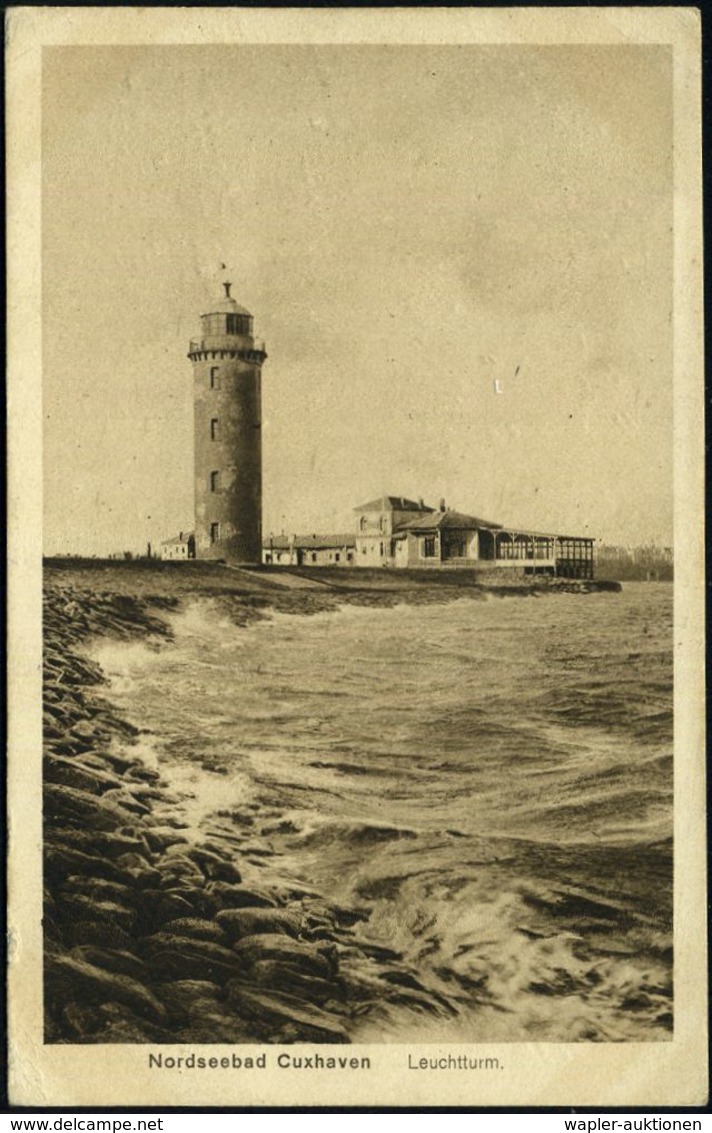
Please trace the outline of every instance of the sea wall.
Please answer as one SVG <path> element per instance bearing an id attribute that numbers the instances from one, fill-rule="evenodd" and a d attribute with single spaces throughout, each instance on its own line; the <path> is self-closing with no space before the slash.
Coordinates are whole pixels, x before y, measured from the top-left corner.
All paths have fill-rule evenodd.
<path id="1" fill-rule="evenodd" d="M 269 838 L 283 817 L 250 803 L 218 813 L 196 833 L 185 816 L 188 797 L 172 789 L 168 769 L 148 765 L 143 755 L 140 722 L 124 721 L 107 700 L 104 673 L 86 657 L 87 644 L 98 637 L 128 640 L 143 637 L 157 649 L 170 644 L 169 617 L 182 604 L 185 575 L 159 574 L 163 593 L 146 593 L 147 574 L 118 566 L 110 572 L 48 569 L 44 596 L 44 745 L 43 770 L 45 1002 L 45 1040 L 51 1043 L 348 1042 L 350 1021 L 394 1003 L 436 1015 L 454 1015 L 458 1007 L 424 987 L 395 951 L 373 944 L 360 932 L 370 908 L 340 909 L 318 892 L 279 876 Z M 210 591 L 223 599 L 238 621 L 261 616 L 262 605 L 251 591 L 239 593 L 216 586 Z M 178 595 L 165 593 L 167 578 L 175 581 Z M 216 581 L 213 567 L 203 579 Z"/>

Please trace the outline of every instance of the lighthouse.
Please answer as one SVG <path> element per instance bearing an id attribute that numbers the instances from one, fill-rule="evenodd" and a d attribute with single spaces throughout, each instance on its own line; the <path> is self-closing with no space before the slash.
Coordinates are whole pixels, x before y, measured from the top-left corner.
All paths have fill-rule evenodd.
<path id="1" fill-rule="evenodd" d="M 193 365 L 194 397 L 195 556 L 204 559 L 224 559 L 238 563 L 252 564 L 261 562 L 261 517 L 262 495 L 261 442 L 261 368 L 267 356 L 263 344 L 253 339 L 253 316 L 230 296 L 231 282 L 224 282 L 224 295 L 201 319 L 201 338 L 191 341 L 188 356 Z"/>

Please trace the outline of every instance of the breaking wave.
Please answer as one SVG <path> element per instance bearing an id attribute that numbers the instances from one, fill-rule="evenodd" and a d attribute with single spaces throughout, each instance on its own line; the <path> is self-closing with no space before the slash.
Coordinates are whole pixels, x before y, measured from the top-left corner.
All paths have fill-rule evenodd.
<path id="1" fill-rule="evenodd" d="M 94 653 L 111 677 L 113 699 L 152 733 L 152 748 L 168 776 L 193 789 L 195 820 L 234 799 L 247 799 L 270 819 L 268 843 L 280 872 L 361 911 L 360 929 L 379 955 L 406 958 L 421 983 L 451 1008 L 441 1019 L 421 1018 L 392 1002 L 354 1026 L 354 1038 L 365 1041 L 644 1041 L 672 1037 L 672 591 L 663 584 L 630 584 L 621 595 L 598 594 L 418 607 L 352 608 L 307 617 L 280 614 L 241 628 L 206 600 L 173 618 L 174 641 L 157 651 L 142 645 L 98 645 Z"/>

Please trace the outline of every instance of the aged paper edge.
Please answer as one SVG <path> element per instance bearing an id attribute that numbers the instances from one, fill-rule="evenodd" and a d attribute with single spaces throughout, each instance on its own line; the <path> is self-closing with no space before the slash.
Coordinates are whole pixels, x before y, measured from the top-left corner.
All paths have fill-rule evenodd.
<path id="1" fill-rule="evenodd" d="M 675 1106 L 704 1104 L 707 1098 L 703 617 L 704 473 L 702 333 L 700 19 L 696 8 L 315 10 L 52 8 L 14 8 L 7 15 L 8 106 L 9 414 L 9 613 L 10 669 L 9 760 L 10 1095 L 12 1104 L 28 1106 L 407 1106 Z M 436 1048 L 388 1044 L 352 1047 L 348 1053 L 370 1057 L 372 1070 L 307 1072 L 275 1069 L 281 1047 L 237 1048 L 238 1055 L 266 1051 L 271 1069 L 260 1071 L 205 1070 L 181 1073 L 148 1069 L 148 1054 L 168 1047 L 42 1045 L 41 922 L 41 549 L 42 513 L 40 64 L 44 45 L 149 44 L 229 43 L 519 43 L 663 43 L 672 45 L 674 62 L 675 148 L 674 228 L 675 546 L 686 551 L 675 563 L 675 1030 L 672 1042 L 643 1044 L 534 1044 L 448 1045 L 447 1051 L 500 1059 L 503 1070 L 463 1075 L 455 1071 L 409 1072 L 407 1055 L 433 1054 Z M 231 1055 L 233 1047 L 170 1047 L 171 1054 Z M 334 1048 L 312 1047 L 326 1056 Z"/>

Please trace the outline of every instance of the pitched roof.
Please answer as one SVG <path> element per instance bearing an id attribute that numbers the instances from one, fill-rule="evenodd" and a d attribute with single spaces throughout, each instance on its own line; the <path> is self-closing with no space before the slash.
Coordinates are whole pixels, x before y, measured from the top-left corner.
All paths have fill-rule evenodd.
<path id="1" fill-rule="evenodd" d="M 426 505 L 421 501 L 414 501 L 404 497 L 384 496 L 370 502 L 353 508 L 356 512 L 369 511 L 394 510 L 411 511 L 425 513 L 432 512 L 434 509 Z"/>
<path id="2" fill-rule="evenodd" d="M 439 511 L 398 525 L 398 531 L 418 531 L 451 529 L 464 530 L 473 530 L 477 528 L 487 528 L 500 529 L 502 525 L 471 516 L 449 509 L 443 512 Z"/>
<path id="3" fill-rule="evenodd" d="M 589 535 L 567 535 L 559 533 L 538 531 L 516 527 L 509 525 L 499 525 L 501 529 L 501 533 L 515 537 L 555 539 L 572 540 L 586 540 L 593 541 L 595 536 Z"/>
<path id="4" fill-rule="evenodd" d="M 262 544 L 264 549 L 270 549 L 283 550 L 293 546 L 299 549 L 324 549 L 331 548 L 338 549 L 355 546 L 355 536 L 351 534 L 313 534 L 311 535 L 301 535 L 289 536 L 283 535 L 263 536 Z"/>

